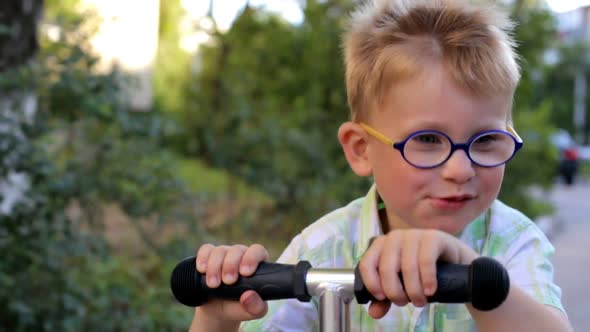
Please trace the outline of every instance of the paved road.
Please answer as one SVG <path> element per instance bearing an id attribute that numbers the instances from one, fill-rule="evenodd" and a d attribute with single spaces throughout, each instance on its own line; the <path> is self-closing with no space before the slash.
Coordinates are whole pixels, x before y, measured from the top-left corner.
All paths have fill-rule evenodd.
<path id="1" fill-rule="evenodd" d="M 557 216 L 561 221 L 559 229 L 551 239 L 556 249 L 556 254 L 554 258 L 555 276 L 556 281 L 563 291 L 563 296 L 562 300 L 575 331 L 580 332 L 590 331 L 590 181 L 576 183 L 573 187 L 567 187 L 561 184 L 556 185 L 555 189 L 549 194 L 550 199 L 557 205 Z"/>

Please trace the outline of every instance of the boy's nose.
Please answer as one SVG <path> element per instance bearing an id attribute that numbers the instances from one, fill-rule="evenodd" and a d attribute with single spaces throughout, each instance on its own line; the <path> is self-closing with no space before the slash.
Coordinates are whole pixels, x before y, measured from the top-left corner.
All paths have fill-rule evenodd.
<path id="1" fill-rule="evenodd" d="M 467 155 L 466 151 L 460 150 L 456 150 L 450 157 L 445 164 L 443 164 L 442 176 L 446 179 L 458 183 L 465 183 L 472 179 L 475 175 L 475 171 L 474 166 L 472 162 Z"/>

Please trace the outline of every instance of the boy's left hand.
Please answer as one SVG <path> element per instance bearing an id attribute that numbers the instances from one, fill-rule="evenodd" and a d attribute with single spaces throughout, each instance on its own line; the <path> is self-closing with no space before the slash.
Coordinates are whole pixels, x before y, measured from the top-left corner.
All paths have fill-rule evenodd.
<path id="1" fill-rule="evenodd" d="M 375 239 L 362 258 L 359 264 L 360 273 L 368 290 L 378 301 L 373 301 L 370 306 L 369 313 L 375 319 L 383 317 L 389 309 L 392 302 L 400 307 L 412 302 L 417 307 L 423 307 L 427 302 L 426 297 L 434 294 L 437 288 L 436 269 L 436 263 L 440 260 L 450 263 L 468 265 L 479 256 L 475 251 L 455 237 L 442 231 L 430 229 L 410 229 L 408 230 L 395 230 Z M 402 287 L 398 274 L 401 270 L 404 286 Z"/>

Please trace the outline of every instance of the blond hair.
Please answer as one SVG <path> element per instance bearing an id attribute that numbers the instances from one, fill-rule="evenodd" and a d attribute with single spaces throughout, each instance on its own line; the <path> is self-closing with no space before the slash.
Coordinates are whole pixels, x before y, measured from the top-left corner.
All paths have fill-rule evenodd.
<path id="1" fill-rule="evenodd" d="M 510 35 L 513 25 L 505 15 L 490 7 L 469 5 L 461 1 L 447 0 L 369 0 L 351 15 L 349 27 L 343 38 L 345 55 L 347 94 L 353 120 L 358 120 L 367 116 L 367 110 L 380 104 L 386 91 L 394 84 L 420 73 L 421 69 L 434 64 L 443 65 L 459 87 L 472 94 L 479 96 L 507 95 L 511 99 L 520 78 L 520 73 L 514 48 L 514 42 Z"/>

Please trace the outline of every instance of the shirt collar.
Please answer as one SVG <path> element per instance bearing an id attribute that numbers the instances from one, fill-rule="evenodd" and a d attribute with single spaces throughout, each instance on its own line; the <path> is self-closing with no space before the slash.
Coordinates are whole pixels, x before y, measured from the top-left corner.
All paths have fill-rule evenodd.
<path id="1" fill-rule="evenodd" d="M 360 230 L 354 258 L 356 265 L 369 246 L 371 238 L 384 234 L 380 224 L 377 205 L 379 200 L 377 189 L 375 184 L 373 184 L 366 196 L 361 207 L 360 216 Z M 491 209 L 487 209 L 487 211 L 483 213 L 470 223 L 466 227 L 459 236 L 460 239 L 481 254 L 484 242 L 487 236 L 487 232 L 491 213 Z"/>
<path id="2" fill-rule="evenodd" d="M 369 243 L 372 238 L 383 234 L 379 220 L 377 207 L 378 199 L 378 195 L 376 185 L 373 184 L 366 196 L 361 207 L 360 216 L 360 230 L 354 259 L 356 265 L 360 260 L 360 259 L 368 247 Z"/>

